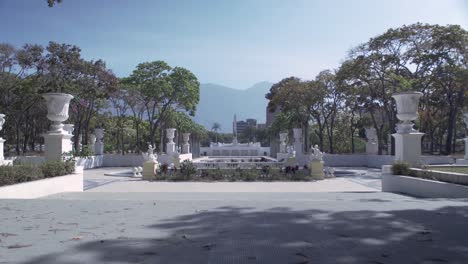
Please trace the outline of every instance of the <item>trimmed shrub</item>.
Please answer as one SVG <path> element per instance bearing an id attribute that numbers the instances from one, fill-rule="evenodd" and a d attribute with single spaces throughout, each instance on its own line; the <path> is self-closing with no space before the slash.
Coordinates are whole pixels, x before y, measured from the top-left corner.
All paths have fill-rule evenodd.
<path id="1" fill-rule="evenodd" d="M 393 163 L 392 167 L 392 171 L 393 175 L 410 175 L 410 167 L 409 163 L 400 161 L 397 161 Z"/>
<path id="2" fill-rule="evenodd" d="M 62 176 L 73 173 L 75 169 L 74 161 L 54 161 L 52 162 L 46 162 L 40 165 L 24 164 L 20 165 L 6 166 L 0 166 L 0 186 L 10 185 L 25 182 L 33 181 L 42 179 L 47 178 Z"/>

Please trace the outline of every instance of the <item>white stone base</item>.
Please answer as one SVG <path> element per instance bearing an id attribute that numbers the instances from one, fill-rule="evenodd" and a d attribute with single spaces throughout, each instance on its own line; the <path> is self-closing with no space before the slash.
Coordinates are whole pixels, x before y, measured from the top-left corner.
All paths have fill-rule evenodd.
<path id="1" fill-rule="evenodd" d="M 158 167 L 158 163 L 153 161 L 147 161 L 143 163 L 143 172 L 142 174 L 143 180 L 153 180 L 155 179 Z"/>
<path id="2" fill-rule="evenodd" d="M 309 164 L 310 174 L 312 177 L 317 178 L 324 178 L 324 162 L 319 160 L 312 160 Z"/>
<path id="3" fill-rule="evenodd" d="M 468 198 L 468 186 L 430 180 L 412 177 L 396 175 L 382 174 L 382 192 L 389 192 L 407 194 L 413 196 L 427 198 Z"/>
<path id="4" fill-rule="evenodd" d="M 409 133 L 395 133 L 391 135 L 395 138 L 395 161 L 403 161 L 409 163 L 413 167 L 420 167 L 421 163 L 421 140 L 424 133 L 414 132 Z"/>
<path id="5" fill-rule="evenodd" d="M 68 152 L 72 151 L 70 142 L 72 135 L 68 134 L 66 131 L 54 132 L 49 131 L 48 133 L 43 135 L 45 142 L 45 159 L 49 161 L 56 160 L 62 160 L 62 154 Z"/>

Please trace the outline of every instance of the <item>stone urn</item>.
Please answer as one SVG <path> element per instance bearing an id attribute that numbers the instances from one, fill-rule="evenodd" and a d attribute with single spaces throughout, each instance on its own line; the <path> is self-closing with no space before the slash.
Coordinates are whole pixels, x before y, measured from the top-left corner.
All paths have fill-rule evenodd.
<path id="1" fill-rule="evenodd" d="M 62 122 L 66 121 L 68 118 L 69 107 L 70 101 L 74 98 L 72 95 L 63 93 L 47 93 L 42 95 L 46 102 L 48 114 L 47 112 L 47 118 L 52 121 L 51 130 L 52 131 L 60 132 L 63 131 L 63 126 Z"/>
<path id="2" fill-rule="evenodd" d="M 104 129 L 100 128 L 96 128 L 94 132 L 94 134 L 96 138 L 97 142 L 102 142 L 104 137 Z"/>
<path id="3" fill-rule="evenodd" d="M 420 98 L 423 94 L 420 92 L 405 92 L 401 93 L 397 93 L 391 96 L 395 99 L 397 108 L 397 118 L 403 122 L 397 125 L 397 133 L 409 133 L 414 131 L 412 121 L 418 119 L 418 107 Z"/>
<path id="4" fill-rule="evenodd" d="M 183 138 L 183 143 L 184 145 L 189 143 L 190 135 L 192 133 L 184 133 L 182 134 Z"/>
<path id="5" fill-rule="evenodd" d="M 174 140 L 175 134 L 176 129 L 174 128 L 169 128 L 167 129 L 166 130 L 166 136 L 169 141 L 167 142 L 170 143 L 174 143 L 173 138 Z"/>

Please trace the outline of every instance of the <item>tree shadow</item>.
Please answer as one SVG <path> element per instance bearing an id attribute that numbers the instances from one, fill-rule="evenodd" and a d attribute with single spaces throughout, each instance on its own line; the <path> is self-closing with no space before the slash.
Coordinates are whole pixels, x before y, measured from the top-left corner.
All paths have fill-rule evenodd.
<path id="1" fill-rule="evenodd" d="M 200 263 L 322 263 L 353 264 L 372 263 L 376 264 L 403 263 L 468 263 L 468 206 L 452 207 L 445 207 L 434 210 L 364 210 L 356 211 L 298 210 L 288 207 L 276 207 L 265 210 L 247 207 L 225 206 L 163 220 L 148 226 L 148 238 L 116 237 L 110 240 L 84 241 L 63 252 L 44 255 L 25 262 L 32 264 L 45 263 L 49 264 L 62 263 L 68 264 L 83 263 L 183 263 L 191 264 Z M 166 235 L 152 237 L 151 231 L 160 231 Z M 389 205 L 386 201 L 379 206 L 385 207 Z"/>

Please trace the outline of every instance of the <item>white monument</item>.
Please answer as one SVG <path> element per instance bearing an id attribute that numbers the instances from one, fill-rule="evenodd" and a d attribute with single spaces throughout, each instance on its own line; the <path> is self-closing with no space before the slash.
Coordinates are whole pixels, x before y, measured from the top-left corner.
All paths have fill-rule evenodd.
<path id="1" fill-rule="evenodd" d="M 90 148 L 94 153 L 95 151 L 95 146 L 96 140 L 97 140 L 95 135 L 94 134 L 90 134 L 89 142 L 90 146 Z"/>
<path id="2" fill-rule="evenodd" d="M 421 140 L 424 133 L 421 133 L 413 128 L 413 123 L 411 122 L 418 118 L 418 109 L 419 99 L 423 94 L 419 92 L 406 92 L 394 94 L 392 97 L 395 99 L 397 108 L 397 118 L 403 122 L 397 124 L 397 132 L 391 135 L 395 138 L 395 160 L 409 163 L 413 167 L 419 167 L 421 164 Z"/>
<path id="3" fill-rule="evenodd" d="M 370 128 L 365 128 L 365 132 L 367 140 L 366 145 L 366 153 L 369 154 L 378 154 L 378 140 L 376 130 L 375 128 L 368 127 Z"/>
<path id="4" fill-rule="evenodd" d="M 286 146 L 287 148 L 288 134 L 289 133 L 281 133 L 279 134 L 280 140 L 280 146 L 279 153 L 287 153 Z"/>
<path id="5" fill-rule="evenodd" d="M 182 154 L 186 154 L 190 153 L 190 142 L 189 144 L 190 137 L 190 133 L 184 133 L 182 134 L 183 138 L 182 153 Z"/>
<path id="6" fill-rule="evenodd" d="M 323 151 L 322 153 L 316 144 L 315 146 L 311 147 L 311 152 L 309 157 L 309 161 L 310 175 L 315 178 L 319 178 L 320 179 L 325 177 L 324 172 Z"/>
<path id="7" fill-rule="evenodd" d="M 48 111 L 47 118 L 53 122 L 50 129 L 47 133 L 43 135 L 45 143 L 45 160 L 61 160 L 63 153 L 72 151 L 70 141 L 72 136 L 66 131 L 62 128 L 65 126 L 61 123 L 68 119 L 69 104 L 73 96 L 69 94 L 59 93 L 48 93 L 43 95 L 43 97 L 46 101 L 47 109 Z"/>
<path id="8" fill-rule="evenodd" d="M 152 180 L 155 178 L 158 168 L 159 168 L 158 157 L 156 153 L 154 153 L 154 149 L 155 149 L 150 143 L 148 147 L 148 152 L 142 154 L 145 160 L 143 164 L 142 175 L 143 179 L 146 180 Z"/>
<path id="9" fill-rule="evenodd" d="M 96 141 L 94 147 L 95 156 L 96 155 L 103 155 L 104 153 L 104 129 L 100 128 L 95 128 L 94 134 L 96 137 Z"/>

